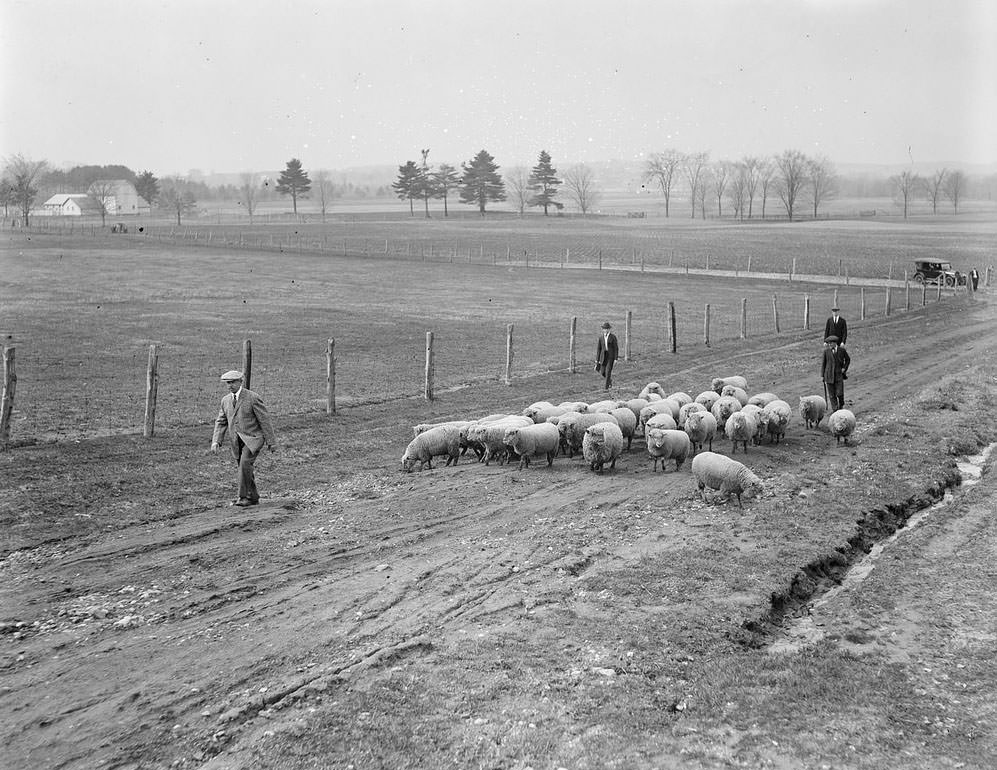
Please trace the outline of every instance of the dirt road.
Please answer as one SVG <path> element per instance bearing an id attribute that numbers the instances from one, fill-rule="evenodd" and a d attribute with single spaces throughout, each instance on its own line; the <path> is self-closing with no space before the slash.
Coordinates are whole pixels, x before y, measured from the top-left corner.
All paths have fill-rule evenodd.
<path id="1" fill-rule="evenodd" d="M 131 437 L 19 448 L 0 457 L 3 520 L 2 607 L 4 766 L 13 768 L 306 767 L 607 767 L 606 750 L 624 766 L 665 766 L 683 756 L 693 767 L 757 761 L 817 762 L 821 750 L 810 745 L 774 749 L 765 728 L 789 737 L 797 725 L 741 730 L 721 738 L 687 732 L 696 719 L 715 730 L 723 705 L 707 692 L 721 662 L 744 656 L 738 633 L 804 563 L 848 540 L 857 513 L 917 495 L 945 470 L 949 449 L 971 449 L 994 440 L 993 414 L 970 421 L 956 408 L 984 385 L 994 386 L 996 304 L 983 295 L 873 322 L 852 322 L 848 394 L 860 423 L 852 447 L 795 423 L 782 443 L 751 448 L 743 460 L 768 482 L 767 496 L 745 505 L 702 503 L 687 469 L 653 474 L 640 440 L 611 473 L 593 474 L 578 458 L 523 470 L 463 461 L 456 467 L 403 475 L 397 467 L 411 425 L 424 420 L 518 410 L 536 399 L 597 398 L 590 376 L 554 374 L 508 388 L 491 384 L 452 394 L 432 405 L 407 400 L 346 411 L 333 422 L 307 415 L 280 425 L 282 450 L 259 465 L 264 504 L 247 511 L 227 506 L 234 471 L 206 452 L 207 428 L 145 441 Z M 820 392 L 815 335 L 798 334 L 754 342 L 751 351 L 728 346 L 621 366 L 616 395 L 634 395 L 648 379 L 697 395 L 715 374 L 744 373 L 753 391 L 775 391 L 795 406 L 797 396 Z M 938 650 L 921 635 L 916 595 L 900 593 L 893 611 L 911 634 L 879 637 L 890 660 L 923 660 Z M 932 541 L 909 555 L 931 569 L 938 548 L 997 542 L 992 525 L 980 518 L 960 535 L 940 522 Z M 961 616 L 958 636 L 993 645 L 994 612 Z M 976 512 L 995 508 L 991 477 L 974 489 Z M 965 374 L 965 388 L 938 387 Z"/>

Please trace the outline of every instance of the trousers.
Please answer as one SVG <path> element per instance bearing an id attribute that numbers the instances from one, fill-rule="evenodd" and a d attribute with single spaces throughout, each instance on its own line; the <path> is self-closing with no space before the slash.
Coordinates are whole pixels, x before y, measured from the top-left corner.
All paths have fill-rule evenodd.
<path id="1" fill-rule="evenodd" d="M 259 495 L 255 481 L 254 464 L 260 452 L 252 452 L 240 437 L 238 440 L 240 455 L 238 459 L 239 477 L 239 487 L 238 496 L 252 501 L 259 501 Z"/>

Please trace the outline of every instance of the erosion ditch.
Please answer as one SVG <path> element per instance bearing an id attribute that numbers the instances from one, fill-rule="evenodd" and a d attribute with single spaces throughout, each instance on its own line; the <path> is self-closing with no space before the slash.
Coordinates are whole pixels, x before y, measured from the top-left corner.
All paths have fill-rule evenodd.
<path id="1" fill-rule="evenodd" d="M 768 610 L 757 618 L 745 621 L 735 636 L 735 640 L 746 649 L 760 649 L 768 647 L 780 638 L 789 622 L 803 614 L 816 602 L 831 590 L 841 585 L 849 571 L 871 551 L 875 545 L 889 538 L 904 528 L 915 514 L 939 502 L 951 488 L 961 485 L 963 477 L 953 459 L 923 491 L 904 500 L 868 510 L 856 523 L 856 529 L 843 545 L 837 546 L 834 551 L 815 558 L 796 572 L 785 589 L 772 593 Z"/>

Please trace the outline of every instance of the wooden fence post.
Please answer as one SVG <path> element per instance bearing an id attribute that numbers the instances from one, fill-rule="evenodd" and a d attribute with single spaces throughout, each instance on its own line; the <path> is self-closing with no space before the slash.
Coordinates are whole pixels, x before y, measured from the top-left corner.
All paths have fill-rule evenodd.
<path id="1" fill-rule="evenodd" d="M 243 378 L 243 385 L 247 390 L 251 390 L 252 360 L 252 345 L 250 339 L 245 339 L 243 346 L 243 360 L 242 364 Z"/>
<path id="2" fill-rule="evenodd" d="M 833 298 L 833 303 L 832 307 L 838 307 L 839 305 L 838 289 L 836 288 L 834 289 Z"/>
<path id="3" fill-rule="evenodd" d="M 704 320 L 704 344 L 709 347 L 710 344 L 710 312 L 711 308 L 709 303 L 705 303 Z"/>
<path id="4" fill-rule="evenodd" d="M 892 290 L 888 285 L 886 289 L 885 308 L 885 316 L 888 317 L 891 315 L 891 304 Z"/>
<path id="5" fill-rule="evenodd" d="M 708 272 L 710 268 L 710 257 L 709 253 L 706 254 L 705 263 L 705 268 Z"/>
<path id="6" fill-rule="evenodd" d="M 866 317 L 866 305 L 865 288 L 861 286 L 860 291 L 860 320 L 864 321 Z"/>
<path id="7" fill-rule="evenodd" d="M 746 272 L 749 273 L 751 272 L 751 268 L 752 256 L 749 254 L 747 262 L 747 267 Z"/>
<path id="8" fill-rule="evenodd" d="M 773 315 L 775 332 L 780 333 L 779 313 L 778 308 L 777 299 L 777 295 L 773 293 L 772 303 Z"/>
<path id="9" fill-rule="evenodd" d="M 906 269 L 904 272 L 905 304 L 905 311 L 910 311 L 911 307 L 910 286 L 908 275 Z"/>
<path id="10" fill-rule="evenodd" d="M 3 379 L 2 392 L 0 392 L 0 451 L 8 449 L 10 436 L 10 426 L 17 380 L 15 370 L 15 347 L 6 345 L 3 350 Z"/>
<path id="11" fill-rule="evenodd" d="M 747 299 L 742 297 L 741 304 L 740 331 L 740 339 L 746 339 L 747 335 Z"/>
<path id="12" fill-rule="evenodd" d="M 804 299 L 804 306 L 803 329 L 806 330 L 810 330 L 810 296 L 805 294 Z"/>
<path id="13" fill-rule="evenodd" d="M 940 301 L 942 292 L 942 285 L 943 281 L 942 276 L 938 276 L 937 283 L 936 301 Z"/>
<path id="14" fill-rule="evenodd" d="M 669 334 L 671 342 L 671 353 L 677 353 L 676 325 L 676 321 L 675 306 L 673 301 L 669 301 L 668 305 L 669 323 Z"/>
<path id="15" fill-rule="evenodd" d="M 847 264 L 845 267 L 845 283 L 846 287 L 850 283 L 849 278 L 849 274 Z"/>
<path id="16" fill-rule="evenodd" d="M 327 349 L 326 353 L 327 361 L 327 393 L 326 398 L 327 402 L 326 407 L 327 414 L 336 414 L 336 375 L 335 366 L 336 362 L 335 353 L 335 342 L 334 338 L 329 338 L 327 342 Z"/>
<path id="17" fill-rule="evenodd" d="M 631 361 L 631 340 L 632 318 L 632 311 L 628 310 L 625 317 L 625 334 L 624 357 L 625 361 Z"/>
<path id="18" fill-rule="evenodd" d="M 984 283 L 985 287 L 990 287 L 992 279 L 993 267 L 989 265 L 986 270 L 985 277 L 985 281 Z"/>
<path id="19" fill-rule="evenodd" d="M 796 273 L 796 268 L 797 266 L 796 261 L 796 257 L 793 257 L 789 277 L 790 282 L 792 282 Z"/>
<path id="20" fill-rule="evenodd" d="M 507 385 L 511 385 L 512 370 L 513 364 L 513 338 L 514 324 L 507 324 L 507 354 L 505 378 L 505 382 Z"/>
<path id="21" fill-rule="evenodd" d="M 569 337 L 569 373 L 575 374 L 577 370 L 576 347 L 576 339 L 577 317 L 572 317 L 570 324 Z"/>
<path id="22" fill-rule="evenodd" d="M 425 371 L 425 383 L 424 396 L 426 400 L 432 401 L 434 397 L 433 392 L 433 384 L 435 369 L 434 352 L 433 345 L 434 335 L 432 331 L 427 331 L 426 336 Z"/>
<path id="23" fill-rule="evenodd" d="M 602 251 L 601 249 L 599 250 L 598 261 L 599 268 L 601 271 L 602 267 Z"/>
<path id="24" fill-rule="evenodd" d="M 927 287 L 926 283 L 922 282 L 921 287 L 922 290 L 921 295 L 921 305 L 923 308 L 926 304 L 926 291 Z"/>
<path id="25" fill-rule="evenodd" d="M 150 439 L 154 434 L 155 415 L 158 390 L 158 348 L 157 344 L 152 344 L 149 351 L 147 373 L 147 384 L 143 436 Z"/>

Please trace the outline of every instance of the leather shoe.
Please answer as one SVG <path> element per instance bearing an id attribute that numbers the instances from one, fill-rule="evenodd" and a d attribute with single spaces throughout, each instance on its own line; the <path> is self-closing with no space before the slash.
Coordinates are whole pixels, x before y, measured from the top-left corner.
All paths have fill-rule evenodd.
<path id="1" fill-rule="evenodd" d="M 241 507 L 247 507 L 256 503 L 248 499 L 244 498 L 240 498 L 233 503 L 234 506 Z"/>

